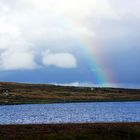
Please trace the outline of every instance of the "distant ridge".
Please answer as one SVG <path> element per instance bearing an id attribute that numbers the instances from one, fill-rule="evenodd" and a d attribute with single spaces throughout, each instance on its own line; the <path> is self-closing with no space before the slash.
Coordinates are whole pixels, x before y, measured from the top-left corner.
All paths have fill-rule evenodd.
<path id="1" fill-rule="evenodd" d="M 6 82 L 0 82 L 0 104 L 22 104 L 41 103 L 53 103 L 72 102 L 92 102 L 119 101 L 140 101 L 140 90 L 136 89 L 130 89 L 112 88 L 107 88 L 87 87 L 81 87 L 63 86 L 47 84 L 34 84 L 26 83 Z"/>

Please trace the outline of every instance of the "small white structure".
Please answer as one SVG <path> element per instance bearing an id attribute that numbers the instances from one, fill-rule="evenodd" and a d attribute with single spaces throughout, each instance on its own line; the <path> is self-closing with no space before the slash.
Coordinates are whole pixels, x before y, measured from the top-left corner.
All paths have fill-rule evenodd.
<path id="1" fill-rule="evenodd" d="M 94 88 L 92 86 L 91 91 L 94 91 Z"/>

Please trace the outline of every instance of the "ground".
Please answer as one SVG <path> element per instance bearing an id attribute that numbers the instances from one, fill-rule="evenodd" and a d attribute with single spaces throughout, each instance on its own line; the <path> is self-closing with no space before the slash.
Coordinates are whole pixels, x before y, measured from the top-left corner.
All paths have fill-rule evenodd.
<path id="1" fill-rule="evenodd" d="M 6 93 L 0 92 L 0 104 L 20 104 L 39 103 L 50 103 L 69 102 L 86 102 L 105 101 L 140 101 L 140 90 L 133 89 L 129 89 L 109 88 L 100 88 L 80 87 L 71 87 L 59 86 L 43 84 L 26 84 L 12 83 L 8 83 L 0 82 L 0 89 L 6 89 L 10 92 Z"/>
<path id="2" fill-rule="evenodd" d="M 0 140 L 140 140 L 140 123 L 91 123 L 89 124 L 59 124 L 39 125 L 0 125 Z"/>

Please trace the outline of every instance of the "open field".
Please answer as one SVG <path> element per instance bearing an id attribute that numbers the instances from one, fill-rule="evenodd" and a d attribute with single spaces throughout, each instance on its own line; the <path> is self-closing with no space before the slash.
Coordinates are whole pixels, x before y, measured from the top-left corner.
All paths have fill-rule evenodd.
<path id="1" fill-rule="evenodd" d="M 0 140 L 139 140 L 140 138 L 140 123 L 92 123 L 88 124 L 58 124 L 38 125 L 0 125 Z"/>
<path id="2" fill-rule="evenodd" d="M 97 88 L 79 87 L 71 87 L 59 86 L 43 84 L 28 84 L 12 83 L 8 83 L 0 82 L 0 104 L 18 104 L 37 103 L 50 103 L 69 102 L 85 102 L 104 101 L 140 101 L 140 90 L 130 89 L 101 88 Z"/>

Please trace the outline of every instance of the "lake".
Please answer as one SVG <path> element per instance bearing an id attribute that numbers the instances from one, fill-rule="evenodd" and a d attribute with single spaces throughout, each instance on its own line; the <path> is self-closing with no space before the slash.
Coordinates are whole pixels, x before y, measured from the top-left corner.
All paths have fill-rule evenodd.
<path id="1" fill-rule="evenodd" d="M 140 122 L 140 102 L 96 102 L 92 103 L 70 103 L 50 104 L 40 104 L 20 105 L 12 105 L 0 106 L 0 124 L 38 124 L 59 123 L 72 123 L 93 122 Z"/>

